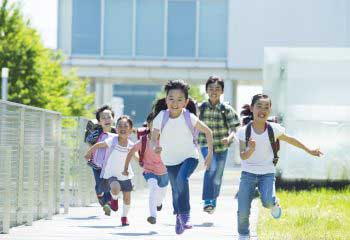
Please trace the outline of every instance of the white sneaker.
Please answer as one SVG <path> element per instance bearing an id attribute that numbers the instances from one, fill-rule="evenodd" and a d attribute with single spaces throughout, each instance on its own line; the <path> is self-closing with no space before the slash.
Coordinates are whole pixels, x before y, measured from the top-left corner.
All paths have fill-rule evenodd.
<path id="1" fill-rule="evenodd" d="M 276 219 L 279 219 L 280 218 L 282 214 L 282 210 L 278 202 L 276 202 L 274 207 L 272 207 L 270 211 L 271 211 L 271 215 Z"/>

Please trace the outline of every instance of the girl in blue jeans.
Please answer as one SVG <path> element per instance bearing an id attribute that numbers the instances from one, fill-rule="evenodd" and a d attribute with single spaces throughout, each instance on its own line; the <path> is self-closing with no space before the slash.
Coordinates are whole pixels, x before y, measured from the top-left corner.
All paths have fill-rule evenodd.
<path id="1" fill-rule="evenodd" d="M 301 149 L 314 156 L 319 156 L 323 153 L 318 149 L 310 149 L 298 140 L 285 134 L 285 129 L 277 123 L 266 123 L 271 111 L 271 100 L 267 95 L 257 94 L 253 98 L 249 109 L 242 111 L 241 115 L 245 115 L 252 120 L 245 126 L 239 129 L 237 134 L 240 142 L 240 156 L 242 160 L 241 166 L 242 170 L 238 195 L 238 209 L 237 213 L 238 225 L 238 232 L 241 239 L 249 239 L 249 220 L 250 210 L 256 187 L 258 187 L 260 194 L 262 203 L 264 207 L 271 209 L 271 213 L 274 218 L 280 218 L 282 211 L 275 195 L 275 166 L 273 161 L 275 156 L 271 144 L 270 135 L 268 131 L 273 131 L 274 141 L 281 140 Z M 247 128 L 250 128 L 250 135 L 246 136 Z"/>
<path id="2" fill-rule="evenodd" d="M 156 116 L 153 122 L 153 131 L 151 145 L 153 149 L 161 148 L 160 154 L 162 160 L 166 166 L 172 190 L 174 214 L 176 214 L 176 223 L 175 230 L 177 234 L 182 234 L 184 230 L 192 227 L 190 223 L 190 203 L 189 184 L 188 179 L 194 171 L 198 164 L 199 155 L 195 137 L 197 130 L 204 132 L 207 139 L 209 152 L 205 160 L 205 166 L 209 169 L 212 157 L 212 141 L 213 143 L 212 131 L 195 116 L 195 105 L 191 101 L 189 105 L 188 91 L 189 87 L 183 80 L 174 80 L 168 82 L 165 86 L 166 98 L 160 100 L 156 103 L 154 111 Z M 159 146 L 157 146 L 157 140 L 159 137 Z M 188 106 L 189 110 L 184 107 Z"/>

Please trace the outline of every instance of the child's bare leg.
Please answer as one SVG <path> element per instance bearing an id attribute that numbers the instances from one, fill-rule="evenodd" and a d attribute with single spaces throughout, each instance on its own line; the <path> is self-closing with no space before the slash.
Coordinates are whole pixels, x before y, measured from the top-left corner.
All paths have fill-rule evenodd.
<path id="1" fill-rule="evenodd" d="M 112 181 L 110 185 L 111 191 L 110 191 L 112 198 L 112 199 L 116 200 L 118 199 L 118 195 L 120 192 L 121 188 L 119 183 L 117 182 L 119 181 L 113 181 L 113 183 Z"/>

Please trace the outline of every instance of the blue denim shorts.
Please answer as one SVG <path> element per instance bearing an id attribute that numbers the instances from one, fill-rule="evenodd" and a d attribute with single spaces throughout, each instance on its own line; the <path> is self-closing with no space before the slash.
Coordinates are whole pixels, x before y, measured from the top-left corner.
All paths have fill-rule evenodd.
<path id="1" fill-rule="evenodd" d="M 143 175 L 146 181 L 151 178 L 153 178 L 157 180 L 157 183 L 159 187 L 165 187 L 167 186 L 169 182 L 169 178 L 167 173 L 166 173 L 162 175 L 157 175 L 153 173 L 143 173 Z"/>

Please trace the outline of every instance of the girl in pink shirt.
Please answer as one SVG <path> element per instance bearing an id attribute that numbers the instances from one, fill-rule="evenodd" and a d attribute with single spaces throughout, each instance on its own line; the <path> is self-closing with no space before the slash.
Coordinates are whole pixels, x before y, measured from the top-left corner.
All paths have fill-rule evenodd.
<path id="1" fill-rule="evenodd" d="M 146 135 L 141 137 L 139 141 L 137 141 L 133 147 L 129 152 L 126 159 L 124 169 L 123 175 L 128 175 L 128 167 L 131 160 L 134 155 L 137 151 L 142 151 L 142 137 L 146 137 L 146 144 L 144 150 L 142 162 L 143 162 L 143 174 L 148 184 L 150 192 L 149 193 L 149 205 L 150 215 L 147 219 L 148 223 L 155 224 L 156 220 L 157 211 L 160 211 L 162 207 L 162 202 L 165 196 L 166 192 L 166 188 L 169 182 L 169 180 L 166 168 L 160 157 L 161 148 L 159 147 L 152 149 L 149 143 L 152 135 L 152 122 L 154 118 L 154 113 L 150 113 L 147 118 L 147 128 L 149 129 L 149 133 Z"/>

